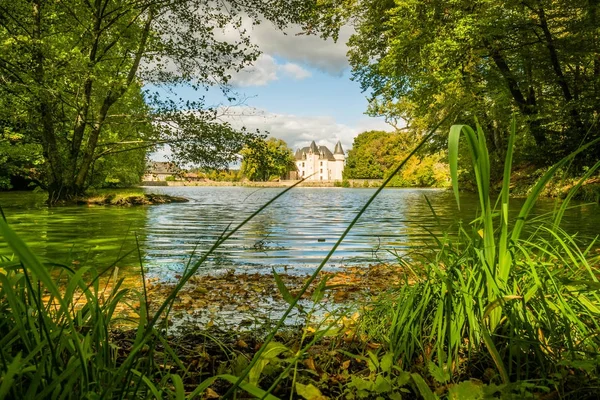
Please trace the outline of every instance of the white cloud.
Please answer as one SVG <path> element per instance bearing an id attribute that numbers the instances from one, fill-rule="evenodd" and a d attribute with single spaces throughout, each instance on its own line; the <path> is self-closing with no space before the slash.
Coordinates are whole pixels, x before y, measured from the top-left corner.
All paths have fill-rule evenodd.
<path id="1" fill-rule="evenodd" d="M 351 148 L 354 138 L 360 133 L 367 130 L 384 130 L 389 131 L 393 129 L 381 119 L 375 118 L 363 117 L 353 126 L 337 122 L 333 116 L 303 116 L 288 114 L 274 113 L 249 107 L 238 106 L 236 107 L 229 107 L 221 118 L 231 123 L 234 127 L 239 128 L 243 126 L 250 130 L 258 129 L 262 131 L 268 131 L 271 136 L 284 140 L 294 150 L 308 145 L 313 140 L 319 145 L 327 145 L 332 151 L 336 142 L 340 140 L 345 150 Z"/>
<path id="2" fill-rule="evenodd" d="M 348 50 L 346 43 L 355 30 L 350 26 L 345 26 L 341 29 L 338 41 L 334 43 L 333 39 L 324 40 L 314 35 L 304 35 L 298 25 L 288 28 L 282 32 L 269 23 L 264 23 L 250 28 L 252 41 L 265 53 L 279 56 L 288 60 L 313 67 L 334 75 L 341 75 L 349 66 L 346 55 Z"/>
<path id="3" fill-rule="evenodd" d="M 348 50 L 346 43 L 354 32 L 354 28 L 348 25 L 341 28 L 337 43 L 330 39 L 324 40 L 317 35 L 305 35 L 299 25 L 292 25 L 282 31 L 269 22 L 264 22 L 258 25 L 253 25 L 249 17 L 242 17 L 241 27 L 230 26 L 217 34 L 219 38 L 233 43 L 239 40 L 241 31 L 249 35 L 252 43 L 256 45 L 265 54 L 282 58 L 293 63 L 318 69 L 339 77 L 349 66 L 346 55 Z"/>
<path id="4" fill-rule="evenodd" d="M 313 140 L 319 145 L 324 145 L 333 151 L 337 140 L 341 141 L 344 150 L 349 150 L 352 146 L 354 139 L 359 133 L 370 130 L 377 130 L 392 131 L 393 129 L 380 118 L 363 117 L 352 126 L 337 122 L 333 116 L 302 116 L 290 114 L 274 113 L 259 109 L 245 106 L 234 106 L 220 108 L 220 120 L 229 122 L 236 128 L 244 127 L 251 131 L 259 130 L 263 132 L 269 132 L 270 136 L 283 140 L 294 150 L 309 145 Z M 168 159 L 171 154 L 170 148 L 166 146 L 151 154 L 150 158 L 155 161 L 163 161 Z"/>
<path id="5" fill-rule="evenodd" d="M 301 80 L 310 77 L 311 73 L 300 66 L 296 64 L 292 63 L 287 63 L 279 67 L 279 68 L 284 74 L 297 80 Z"/>
<path id="6" fill-rule="evenodd" d="M 261 86 L 267 85 L 270 82 L 278 80 L 280 73 L 293 79 L 300 80 L 310 77 L 311 73 L 300 66 L 293 63 L 278 64 L 274 57 L 267 54 L 261 54 L 252 66 L 245 68 L 239 72 L 232 74 L 231 84 L 238 87 Z"/>

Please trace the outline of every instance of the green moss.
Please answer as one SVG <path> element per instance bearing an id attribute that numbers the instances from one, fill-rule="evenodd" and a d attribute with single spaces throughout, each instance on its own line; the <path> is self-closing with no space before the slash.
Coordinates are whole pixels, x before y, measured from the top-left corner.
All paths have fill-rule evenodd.
<path id="1" fill-rule="evenodd" d="M 100 205 L 130 206 L 135 205 L 149 205 L 175 203 L 188 202 L 189 200 L 185 198 L 161 194 L 146 193 L 141 189 L 128 189 L 127 191 L 111 190 L 100 190 L 92 192 L 87 196 L 77 198 L 73 201 L 77 204 Z"/>

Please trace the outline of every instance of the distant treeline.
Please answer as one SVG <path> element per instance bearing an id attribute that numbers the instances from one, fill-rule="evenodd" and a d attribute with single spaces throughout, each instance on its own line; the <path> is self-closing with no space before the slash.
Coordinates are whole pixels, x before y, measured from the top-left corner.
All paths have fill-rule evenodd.
<path id="1" fill-rule="evenodd" d="M 393 132 L 377 131 L 368 131 L 360 134 L 354 139 L 353 147 L 349 151 L 343 175 L 345 180 L 352 179 L 386 179 L 394 169 L 410 152 L 414 147 L 419 137 L 413 133 L 402 131 Z M 446 154 L 441 151 L 434 151 L 433 153 L 418 155 L 411 158 L 397 176 L 392 179 L 389 185 L 399 187 L 444 187 L 449 185 L 450 179 Z"/>

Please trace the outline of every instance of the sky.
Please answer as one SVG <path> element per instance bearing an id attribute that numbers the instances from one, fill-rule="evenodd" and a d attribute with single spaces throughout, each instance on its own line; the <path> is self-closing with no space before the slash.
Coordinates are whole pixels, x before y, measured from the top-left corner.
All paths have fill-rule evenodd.
<path id="1" fill-rule="evenodd" d="M 252 41 L 263 52 L 253 65 L 233 75 L 231 85 L 244 99 L 243 104 L 229 107 L 225 117 L 235 128 L 244 126 L 250 130 L 268 131 L 269 135 L 283 140 L 294 150 L 309 145 L 313 140 L 319 145 L 327 145 L 332 151 L 338 139 L 346 151 L 351 148 L 354 137 L 365 130 L 393 130 L 380 118 L 373 118 L 364 114 L 367 108 L 367 93 L 362 93 L 358 83 L 351 81 L 350 69 L 346 56 L 347 50 L 346 43 L 353 30 L 349 27 L 343 27 L 337 44 L 332 40 L 324 40 L 316 36 L 297 35 L 301 30 L 297 27 L 288 28 L 284 34 L 268 23 L 263 23 L 257 26 L 246 25 Z M 221 104 L 223 100 L 218 89 L 206 92 L 206 104 L 211 105 Z M 183 87 L 175 90 L 178 98 L 197 100 L 199 93 Z M 164 160 L 168 150 L 162 150 L 151 156 L 155 160 Z"/>

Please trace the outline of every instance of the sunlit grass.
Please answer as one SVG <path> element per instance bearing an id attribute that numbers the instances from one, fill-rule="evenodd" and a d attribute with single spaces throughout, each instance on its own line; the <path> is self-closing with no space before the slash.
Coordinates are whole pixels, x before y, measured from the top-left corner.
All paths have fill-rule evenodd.
<path id="1" fill-rule="evenodd" d="M 458 167 L 459 136 L 464 135 L 467 140 L 477 184 L 480 205 L 478 217 L 467 225 L 460 225 L 449 228 L 457 233 L 451 238 L 447 235 L 435 238 L 437 244 L 421 262 L 422 268 L 413 278 L 414 283 L 398 288 L 375 302 L 365 314 L 362 323 L 362 332 L 386 343 L 394 354 L 407 365 L 417 361 L 425 366 L 434 381 L 443 384 L 464 377 L 465 369 L 476 364 L 480 366 L 495 365 L 499 380 L 505 384 L 521 379 L 548 378 L 567 365 L 575 365 L 595 354 L 600 345 L 600 310 L 598 257 L 591 252 L 595 243 L 582 244 L 561 229 L 559 223 L 573 192 L 554 214 L 526 229 L 528 217 L 538 196 L 557 170 L 594 143 L 590 143 L 554 165 L 537 183 L 521 208 L 514 224 L 510 227 L 508 218 L 510 200 L 509 192 L 515 125 L 513 121 L 506 158 L 502 190 L 496 202 L 490 199 L 490 165 L 484 133 L 479 126 L 474 130 L 467 126 L 454 126 L 450 132 L 449 145 L 450 164 L 457 207 L 461 204 L 458 188 Z M 596 164 L 588 173 L 593 173 L 600 165 Z"/>
<path id="2" fill-rule="evenodd" d="M 511 164 L 516 127 L 513 121 L 506 158 L 502 190 L 496 202 L 490 199 L 490 164 L 483 130 L 466 126 L 453 126 L 449 140 L 450 163 L 456 202 L 460 204 L 457 175 L 459 137 L 466 136 L 479 192 L 480 214 L 472 223 L 447 228 L 457 232 L 434 237 L 436 246 L 413 260 L 398 260 L 407 273 L 406 282 L 366 307 L 356 329 L 354 318 L 338 313 L 303 330 L 298 341 L 289 347 L 275 340 L 291 311 L 303 313 L 309 321 L 329 287 L 326 279 L 317 281 L 318 274 L 394 173 L 367 201 L 314 272 L 294 294 L 274 271 L 273 279 L 288 307 L 249 360 L 229 359 L 225 369 L 189 387 L 189 368 L 167 339 L 169 314 L 181 291 L 212 253 L 251 219 L 292 188 L 285 189 L 235 227 L 226 230 L 208 251 L 189 264 L 180 279 L 151 311 L 146 287 L 127 290 L 110 265 L 101 271 L 84 264 L 74 270 L 64 266 L 54 266 L 59 273 L 52 273 L 2 219 L 0 232 L 16 256 L 0 260 L 0 398 L 83 398 L 98 399 L 161 398 L 190 399 L 199 397 L 217 382 L 225 382 L 224 397 L 233 397 L 242 392 L 258 398 L 275 399 L 271 393 L 281 384 L 291 385 L 290 392 L 306 398 L 320 396 L 319 377 L 300 374 L 310 348 L 329 335 L 366 344 L 362 354 L 351 355 L 339 348 L 337 354 L 350 357 L 336 368 L 347 372 L 351 361 L 366 366 L 356 368 L 339 392 L 358 397 L 376 396 L 393 398 L 402 389 L 431 399 L 437 398 L 429 386 L 441 386 L 451 397 L 463 390 L 481 390 L 473 383 L 449 384 L 469 378 L 476 369 L 494 371 L 487 381 L 493 384 L 552 378 L 559 393 L 564 371 L 597 371 L 600 342 L 600 291 L 598 257 L 592 251 L 594 243 L 582 244 L 559 227 L 568 200 L 545 223 L 527 227 L 528 218 L 535 201 L 556 171 L 600 139 L 583 147 L 551 168 L 532 190 L 515 223 L 509 225 Z M 123 323 L 123 305 L 132 302 L 124 317 L 135 323 L 126 350 L 115 345 L 110 332 Z M 143 194 L 143 189 L 127 190 L 104 190 L 91 195 L 99 199 L 122 199 Z M 297 304 L 311 287 L 314 307 L 307 310 Z M 435 127 L 396 169 L 396 173 L 434 132 Z M 102 289 L 111 275 L 109 292 Z M 377 350 L 367 347 L 375 341 Z"/>

